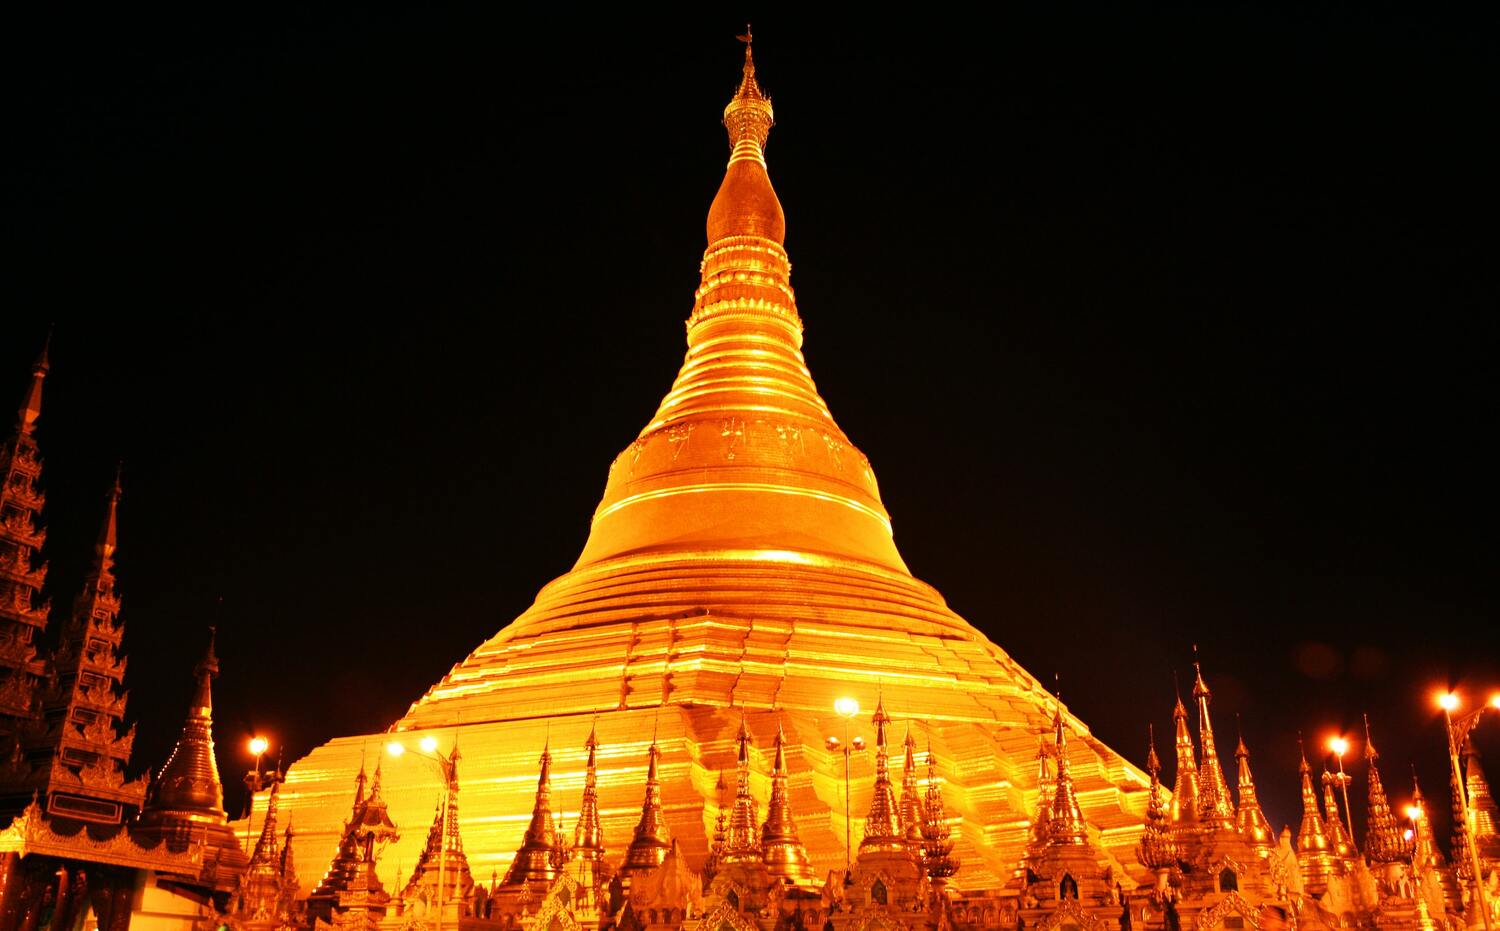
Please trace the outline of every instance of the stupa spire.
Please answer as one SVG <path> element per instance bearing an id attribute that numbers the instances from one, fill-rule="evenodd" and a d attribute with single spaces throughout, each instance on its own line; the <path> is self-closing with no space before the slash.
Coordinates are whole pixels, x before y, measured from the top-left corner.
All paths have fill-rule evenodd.
<path id="1" fill-rule="evenodd" d="M 1030 842 L 1033 846 L 1045 843 L 1048 836 L 1052 805 L 1055 798 L 1056 783 L 1053 762 L 1053 750 L 1046 737 L 1039 736 L 1036 757 L 1037 771 L 1038 800 L 1030 831 Z"/>
<path id="2" fill-rule="evenodd" d="M 1379 755 L 1372 740 L 1368 715 L 1364 719 L 1366 736 L 1365 753 L 1368 766 L 1367 777 L 1368 806 L 1365 851 L 1370 860 L 1379 863 L 1407 862 L 1412 852 L 1412 847 L 1399 828 L 1390 807 L 1377 765 Z"/>
<path id="3" fill-rule="evenodd" d="M 560 849 L 554 819 L 550 807 L 551 795 L 550 774 L 552 762 L 549 737 L 539 759 L 539 774 L 532 815 L 527 831 L 503 882 L 507 885 L 534 883 L 547 884 L 556 879 Z"/>
<path id="4" fill-rule="evenodd" d="M 1155 872 L 1170 870 L 1178 861 L 1178 848 L 1173 838 L 1169 816 L 1160 779 L 1160 763 L 1156 752 L 1154 738 L 1154 727 L 1148 726 L 1149 742 L 1147 769 L 1150 779 L 1150 788 L 1144 829 L 1136 849 L 1137 860 L 1145 867 Z"/>
<path id="5" fill-rule="evenodd" d="M 1301 754 L 1299 767 L 1303 816 L 1297 836 L 1298 863 L 1305 881 L 1310 885 L 1317 886 L 1325 883 L 1334 870 L 1334 856 L 1333 847 L 1324 829 L 1324 820 L 1319 810 L 1318 799 L 1304 747 L 1299 739 Z"/>
<path id="6" fill-rule="evenodd" d="M 887 731 L 891 720 L 883 707 L 883 700 L 879 698 L 872 721 L 876 731 L 875 762 L 875 780 L 869 812 L 865 822 L 864 834 L 860 846 L 860 853 L 871 850 L 905 849 L 905 840 L 899 824 L 899 810 L 889 772 L 889 749 Z"/>
<path id="7" fill-rule="evenodd" d="M 750 747 L 751 737 L 743 711 L 737 738 L 737 775 L 735 796 L 728 822 L 728 830 L 722 862 L 746 862 L 761 859 L 761 850 L 758 842 L 757 831 L 758 820 L 755 801 L 751 793 L 750 778 Z"/>
<path id="8" fill-rule="evenodd" d="M 259 865 L 271 865 L 279 870 L 280 862 L 278 817 L 280 776 L 279 772 L 272 780 L 262 828 L 250 858 L 250 866 L 252 870 Z"/>
<path id="9" fill-rule="evenodd" d="M 712 876 L 723 859 L 728 842 L 727 813 L 726 797 L 727 787 L 723 771 L 721 770 L 715 787 L 717 810 L 716 822 L 704 868 L 705 879 Z"/>
<path id="10" fill-rule="evenodd" d="M 1429 811 L 1416 774 L 1415 767 L 1412 768 L 1413 790 L 1412 804 L 1421 811 L 1415 829 L 1413 858 L 1419 867 L 1442 868 L 1446 867 L 1446 860 L 1436 840 L 1429 815 Z"/>
<path id="11" fill-rule="evenodd" d="M 440 799 L 424 845 L 402 894 L 404 901 L 412 902 L 422 899 L 434 903 L 454 903 L 467 901 L 473 893 L 474 882 L 463 846 L 458 819 L 458 783 L 457 768 L 461 755 L 456 744 L 443 765 L 447 784 L 445 793 Z"/>
<path id="12" fill-rule="evenodd" d="M 760 87 L 747 29 L 741 81 L 723 114 L 732 154 L 706 220 L 707 246 L 687 331 L 688 352 L 675 383 L 635 442 L 616 459 L 577 569 L 616 558 L 643 559 L 700 552 L 717 560 L 750 558 L 799 564 L 800 553 L 851 560 L 908 575 L 891 537 L 891 526 L 867 461 L 835 423 L 810 374 L 802 350 L 802 325 L 790 280 L 790 261 L 784 248 L 785 216 L 766 169 L 764 146 L 774 118 L 770 100 Z M 726 512 L 743 516 L 739 521 L 721 520 Z"/>
<path id="13" fill-rule="evenodd" d="M 223 862 L 241 867 L 248 861 L 236 837 L 229 828 L 223 806 L 223 793 L 214 753 L 212 730 L 212 681 L 220 669 L 215 651 L 214 629 L 210 628 L 209 640 L 203 657 L 196 666 L 194 694 L 181 734 L 152 787 L 151 793 L 137 822 L 136 832 L 148 838 L 162 838 L 172 845 L 185 845 L 204 839 L 208 845 L 217 849 Z"/>
<path id="14" fill-rule="evenodd" d="M 1500 833 L 1500 813 L 1481 764 L 1480 755 L 1472 740 L 1466 738 L 1464 747 L 1465 779 L 1468 800 L 1474 824 L 1474 836 L 1479 839 L 1482 854 L 1490 845 L 1487 840 Z"/>
<path id="15" fill-rule="evenodd" d="M 1330 845 L 1335 855 L 1342 859 L 1351 859 L 1357 854 L 1354 845 L 1345 826 L 1343 815 L 1338 806 L 1335 790 L 1339 777 L 1325 769 L 1322 775 L 1325 814 L 1324 821 L 1325 831 Z"/>
<path id="16" fill-rule="evenodd" d="M 578 818 L 575 828 L 573 855 L 594 860 L 602 860 L 604 853 L 604 845 L 598 805 L 597 782 L 597 744 L 596 727 L 592 727 L 585 745 L 587 751 L 585 780 Z"/>
<path id="17" fill-rule="evenodd" d="M 658 764 L 661 754 L 655 734 L 648 749 L 648 761 L 641 817 L 635 829 L 631 843 L 627 849 L 621 873 L 630 878 L 654 869 L 662 863 L 672 847 L 662 806 L 661 793 L 658 771 Z"/>
<path id="18" fill-rule="evenodd" d="M 1235 816 L 1227 783 L 1217 751 L 1209 709 L 1211 693 L 1202 676 L 1200 663 L 1194 660 L 1195 676 L 1193 694 L 1197 705 L 1199 725 L 1200 770 L 1198 784 L 1200 818 L 1223 826 L 1234 825 Z"/>
<path id="19" fill-rule="evenodd" d="M 959 864 L 952 856 L 954 845 L 948 823 L 940 782 L 937 775 L 935 757 L 929 740 L 927 748 L 927 786 L 924 799 L 922 833 L 923 837 L 923 862 L 930 880 L 940 889 L 959 869 Z"/>
<path id="20" fill-rule="evenodd" d="M 768 872 L 786 882 L 805 887 L 816 886 L 817 878 L 806 849 L 799 838 L 791 811 L 788 789 L 788 773 L 785 754 L 786 739 L 783 728 L 778 720 L 770 796 L 767 808 L 767 816 L 761 830 L 761 847 Z"/>
<path id="21" fill-rule="evenodd" d="M 919 777 L 915 760 L 916 743 L 908 723 L 903 743 L 904 752 L 900 804 L 900 825 L 908 843 L 914 851 L 920 852 L 922 848 L 922 798 L 919 787 Z"/>
<path id="22" fill-rule="evenodd" d="M 1071 776 L 1071 767 L 1067 752 L 1066 730 L 1059 702 L 1055 710 L 1053 724 L 1057 766 L 1056 787 L 1048 827 L 1048 842 L 1055 845 L 1079 845 L 1087 843 L 1086 826 L 1077 801 Z"/>
<path id="23" fill-rule="evenodd" d="M 1179 691 L 1173 713 L 1176 768 L 1175 782 L 1170 812 L 1173 824 L 1179 826 L 1197 823 L 1199 809 L 1199 773 L 1194 742 L 1187 721 L 1187 713 Z"/>
<path id="24" fill-rule="evenodd" d="M 1277 843 L 1275 835 L 1259 804 L 1250 763 L 1250 755 L 1241 733 L 1238 737 L 1236 750 L 1238 794 L 1236 812 L 1236 823 L 1242 835 L 1263 856 L 1275 849 Z"/>
<path id="25" fill-rule="evenodd" d="M 41 413 L 43 383 L 50 369 L 49 356 L 51 334 L 49 330 L 42 348 L 32 367 L 32 377 L 19 409 L 17 429 L 20 434 L 29 436 L 34 430 Z"/>

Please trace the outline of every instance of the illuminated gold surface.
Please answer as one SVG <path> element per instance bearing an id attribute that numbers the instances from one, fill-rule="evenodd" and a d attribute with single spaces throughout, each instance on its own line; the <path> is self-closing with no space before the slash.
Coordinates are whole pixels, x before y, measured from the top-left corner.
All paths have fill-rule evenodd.
<path id="1" fill-rule="evenodd" d="M 652 420 L 613 462 L 585 547 L 572 571 L 543 587 L 532 607 L 460 662 L 395 724 L 402 732 L 460 734 L 467 760 L 461 817 L 465 848 L 477 877 L 506 873 L 531 821 L 540 751 L 551 734 L 550 799 L 560 829 L 576 822 L 584 781 L 586 736 L 597 726 L 597 809 L 606 858 L 619 863 L 639 824 L 653 731 L 658 734 L 661 819 L 690 866 L 701 867 L 719 810 L 714 788 L 721 772 L 735 770 L 742 711 L 747 732 L 747 792 L 760 809 L 770 800 L 777 728 L 785 728 L 786 812 L 818 875 L 844 865 L 843 756 L 823 743 L 845 725 L 831 708 L 840 695 L 886 711 L 931 746 L 959 867 L 953 883 L 962 888 L 997 888 L 1010 876 L 1023 852 L 1038 789 L 1032 753 L 1039 735 L 1051 733 L 1048 697 L 1036 680 L 909 573 L 898 551 L 870 464 L 833 420 L 808 371 L 784 241 L 786 219 L 766 171 L 764 147 L 773 114 L 747 55 L 743 81 L 725 114 L 732 157 L 709 213 L 700 287 L 687 324 L 687 356 Z M 1072 786 L 1093 840 L 1121 875 L 1137 871 L 1132 854 L 1146 804 L 1147 779 L 1064 711 Z M 367 747 L 378 751 L 382 736 L 334 739 L 292 767 L 280 801 L 297 821 L 297 861 L 314 875 L 331 857 L 350 781 Z M 411 755 L 387 763 L 387 798 L 396 821 L 413 828 L 429 819 L 439 786 Z M 852 755 L 853 839 L 858 846 L 874 780 L 872 753 Z M 385 856 L 382 869 L 416 861 L 419 834 L 411 829 Z M 869 715 L 854 718 L 850 734 L 875 742 Z M 1025 619 L 986 618 L 995 631 Z"/>

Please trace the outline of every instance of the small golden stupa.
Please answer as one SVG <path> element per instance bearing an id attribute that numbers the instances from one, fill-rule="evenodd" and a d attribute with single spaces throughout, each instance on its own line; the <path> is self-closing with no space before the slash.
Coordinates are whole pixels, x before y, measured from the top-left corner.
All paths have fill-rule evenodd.
<path id="1" fill-rule="evenodd" d="M 654 417 L 612 464 L 587 542 L 573 569 L 541 589 L 532 607 L 474 650 L 384 734 L 335 739 L 292 766 L 280 802 L 297 826 L 297 862 L 313 874 L 333 855 L 363 757 L 394 737 L 411 746 L 432 735 L 444 754 L 459 740 L 466 762 L 459 820 L 474 876 L 505 875 L 532 822 L 543 746 L 550 747 L 550 805 L 561 837 L 577 822 L 588 758 L 597 757 L 597 804 L 606 858 L 618 865 L 633 840 L 653 763 L 666 832 L 695 868 L 704 861 L 722 801 L 716 789 L 722 773 L 736 771 L 742 720 L 749 733 L 751 791 L 761 811 L 771 798 L 773 765 L 784 763 L 778 810 L 788 810 L 818 878 L 846 864 L 846 828 L 857 852 L 875 780 L 872 752 L 852 752 L 847 798 L 843 748 L 857 736 L 874 746 L 870 714 L 878 705 L 926 747 L 951 820 L 957 889 L 997 889 L 1020 863 L 1039 792 L 1034 755 L 1039 736 L 1053 733 L 1052 700 L 1039 682 L 909 572 L 898 551 L 870 462 L 836 424 L 809 373 L 786 249 L 784 212 L 767 173 L 765 147 L 773 122 L 772 104 L 758 83 L 747 36 L 742 81 L 723 114 L 732 155 L 709 212 L 701 281 L 687 325 L 687 358 Z M 1150 780 L 1063 711 L 1075 794 L 1093 842 L 1120 876 L 1138 871 L 1133 853 L 1144 817 Z M 421 832 L 441 791 L 437 768 L 411 752 L 385 762 L 387 799 L 404 837 L 383 856 L 386 871 L 417 863 Z M 833 710 L 838 698 L 854 698 L 863 710 L 847 720 Z M 597 749 L 584 746 L 596 728 Z"/>

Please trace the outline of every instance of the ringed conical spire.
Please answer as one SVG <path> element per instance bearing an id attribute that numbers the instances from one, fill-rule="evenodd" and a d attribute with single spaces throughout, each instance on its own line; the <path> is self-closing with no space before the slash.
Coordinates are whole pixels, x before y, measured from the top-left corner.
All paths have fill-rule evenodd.
<path id="1" fill-rule="evenodd" d="M 767 816 L 761 830 L 761 844 L 763 860 L 769 872 L 784 882 L 809 888 L 818 885 L 818 878 L 812 866 L 806 849 L 799 838 L 791 811 L 788 789 L 788 773 L 785 754 L 786 739 L 782 725 L 778 722 Z"/>
<path id="2" fill-rule="evenodd" d="M 924 844 L 922 860 L 929 878 L 939 889 L 959 871 L 959 862 L 952 856 L 954 845 L 936 769 L 936 759 L 929 739 L 927 750 L 927 785 L 924 802 L 922 831 Z"/>
<path id="3" fill-rule="evenodd" d="M 721 863 L 759 861 L 762 855 L 756 831 L 758 821 L 755 801 L 751 793 L 750 780 L 750 747 L 751 737 L 745 718 L 742 713 L 739 732 L 736 739 L 738 746 L 736 791 L 728 822 L 728 831 Z"/>
<path id="4" fill-rule="evenodd" d="M 1211 693 L 1202 676 L 1200 663 L 1194 660 L 1195 677 L 1193 695 L 1197 704 L 1199 720 L 1199 736 L 1200 768 L 1198 786 L 1200 818 L 1222 826 L 1233 826 L 1235 817 L 1227 783 L 1217 751 L 1209 709 Z"/>
<path id="5" fill-rule="evenodd" d="M 1319 809 L 1318 798 L 1305 752 L 1300 739 L 1301 756 L 1299 767 L 1303 816 L 1297 836 L 1297 859 L 1305 882 L 1314 887 L 1324 885 L 1335 870 L 1335 862 L 1333 846 L 1325 832 L 1324 821 Z"/>
<path id="6" fill-rule="evenodd" d="M 919 780 L 915 759 L 915 740 L 908 724 L 903 744 L 904 754 L 903 760 L 902 787 L 900 802 L 900 825 L 908 843 L 914 851 L 921 853 L 923 840 L 922 827 L 922 797 L 918 786 Z"/>
<path id="7" fill-rule="evenodd" d="M 1340 810 L 1334 789 L 1339 780 L 1338 776 L 1330 772 L 1325 767 L 1321 779 L 1323 787 L 1325 817 L 1324 818 L 1325 831 L 1331 848 L 1335 855 L 1342 859 L 1349 860 L 1357 855 L 1351 836 L 1345 826 L 1344 817 Z"/>
<path id="8" fill-rule="evenodd" d="M 1199 773 L 1194 742 L 1187 721 L 1187 712 L 1179 692 L 1173 712 L 1176 765 L 1175 781 L 1170 811 L 1172 821 L 1176 829 L 1197 823 L 1199 811 Z"/>
<path id="9" fill-rule="evenodd" d="M 883 709 L 883 700 L 879 700 L 872 720 L 876 731 L 875 764 L 875 779 L 870 806 L 859 851 L 905 850 L 905 840 L 899 824 L 899 809 L 889 775 L 889 751 L 887 731 L 891 719 Z"/>
<path id="10" fill-rule="evenodd" d="M 504 880 L 505 885 L 517 885 L 525 883 L 549 883 L 556 879 L 560 849 L 555 824 L 550 806 L 551 796 L 550 780 L 552 760 L 549 741 L 545 743 L 539 762 L 539 774 L 531 818 L 521 846 L 518 850 Z"/>
<path id="11" fill-rule="evenodd" d="M 594 860 L 602 860 L 604 855 L 604 843 L 598 804 L 597 773 L 597 754 L 598 742 L 595 727 L 591 727 L 585 746 L 587 751 L 585 781 L 577 822 L 575 826 L 575 838 L 572 852 L 574 856 Z"/>
<path id="12" fill-rule="evenodd" d="M 1078 845 L 1087 843 L 1086 825 L 1076 798 L 1067 751 L 1066 731 L 1059 702 L 1054 714 L 1054 733 L 1057 771 L 1055 793 L 1050 813 L 1048 829 L 1048 842 L 1055 845 Z"/>
<path id="13" fill-rule="evenodd" d="M 32 367 L 32 377 L 28 389 L 18 410 L 18 431 L 25 436 L 33 433 L 36 423 L 40 416 L 44 381 L 50 369 L 49 356 L 51 335 L 49 331 L 42 349 Z"/>
<path id="14" fill-rule="evenodd" d="M 1147 770 L 1150 777 L 1150 788 L 1144 829 L 1136 849 L 1137 860 L 1144 866 L 1153 871 L 1164 871 L 1176 866 L 1178 859 L 1178 848 L 1173 838 L 1169 816 L 1160 779 L 1160 763 L 1155 749 L 1154 728 L 1148 726 L 1149 746 L 1147 761 Z"/>
<path id="15" fill-rule="evenodd" d="M 634 832 L 631 843 L 627 849 L 621 871 L 628 878 L 647 872 L 661 865 L 671 848 L 671 843 L 663 810 L 658 770 L 658 764 L 661 754 L 655 734 L 648 749 L 648 762 L 641 817 Z"/>
<path id="16" fill-rule="evenodd" d="M 1277 845 L 1276 837 L 1259 804 L 1250 763 L 1250 755 L 1241 734 L 1238 739 L 1236 750 L 1238 769 L 1238 795 L 1236 811 L 1236 822 L 1242 835 L 1261 855 L 1268 855 Z"/>
<path id="17" fill-rule="evenodd" d="M 1405 862 L 1410 859 L 1412 848 L 1411 844 L 1398 827 L 1383 786 L 1377 763 L 1379 756 L 1371 736 L 1368 715 L 1364 719 L 1366 735 L 1365 755 L 1367 761 L 1368 803 L 1365 851 L 1370 860 L 1379 863 Z"/>

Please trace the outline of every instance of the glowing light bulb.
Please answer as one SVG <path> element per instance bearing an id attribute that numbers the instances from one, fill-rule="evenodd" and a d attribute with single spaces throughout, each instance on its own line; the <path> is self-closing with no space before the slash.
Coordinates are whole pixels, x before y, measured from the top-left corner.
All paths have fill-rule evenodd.
<path id="1" fill-rule="evenodd" d="M 1457 695 L 1450 692 L 1439 694 L 1437 701 L 1438 705 L 1445 710 L 1450 712 L 1457 709 L 1459 705 L 1459 700 Z"/>
<path id="2" fill-rule="evenodd" d="M 1408 818 L 1413 821 L 1420 820 L 1423 814 L 1423 810 L 1420 806 L 1410 805 L 1405 808 L 1405 813 Z"/>
<path id="3" fill-rule="evenodd" d="M 1496 709 L 1500 709 L 1500 691 L 1491 696 L 1489 704 Z"/>
<path id="4" fill-rule="evenodd" d="M 438 746 L 438 740 L 433 736 L 430 735 L 422 737 L 419 744 L 421 750 L 429 754 L 435 752 Z"/>
<path id="5" fill-rule="evenodd" d="M 405 747 L 398 741 L 390 741 L 385 745 L 386 752 L 393 757 L 399 757 L 403 755 L 405 751 Z"/>
<path id="6" fill-rule="evenodd" d="M 1329 740 L 1328 744 L 1333 753 L 1341 757 L 1349 750 L 1349 744 L 1347 740 L 1341 736 L 1335 736 Z"/>
<path id="7" fill-rule="evenodd" d="M 852 718 L 859 713 L 860 707 L 857 701 L 851 697 L 842 697 L 835 700 L 834 708 L 837 714 L 846 718 Z"/>
<path id="8" fill-rule="evenodd" d="M 255 756 L 261 756 L 266 752 L 269 746 L 268 740 L 263 737 L 257 736 L 250 739 L 248 746 L 251 754 Z"/>

